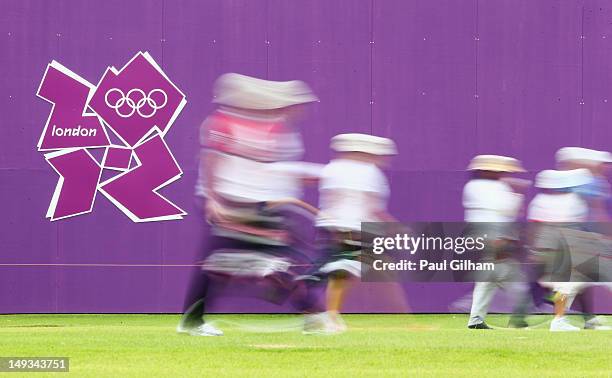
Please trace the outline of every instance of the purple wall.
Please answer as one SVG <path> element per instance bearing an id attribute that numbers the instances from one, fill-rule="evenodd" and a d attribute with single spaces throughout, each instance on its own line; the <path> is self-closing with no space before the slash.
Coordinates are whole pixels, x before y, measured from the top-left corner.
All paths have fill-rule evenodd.
<path id="1" fill-rule="evenodd" d="M 211 109 L 209 98 L 213 80 L 223 72 L 234 71 L 276 80 L 299 79 L 309 82 L 321 98 L 303 127 L 308 160 L 324 163 L 329 156 L 328 139 L 339 132 L 358 131 L 393 137 L 402 150 L 392 172 L 392 211 L 402 220 L 461 220 L 460 191 L 465 179 L 464 167 L 471 156 L 478 153 L 497 153 L 518 156 L 532 172 L 552 166 L 554 150 L 565 144 L 612 150 L 612 4 L 606 1 L 511 0 L 461 1 L 326 0 L 106 1 L 1 1 L 0 7 L 0 89 L 0 207 L 5 214 L 0 220 L 0 288 L 0 312 L 179 312 L 189 267 L 61 267 L 11 266 L 5 264 L 92 263 L 135 264 L 191 264 L 197 244 L 199 221 L 193 213 L 183 221 L 134 224 L 100 195 L 91 214 L 52 223 L 44 217 L 57 178 L 35 146 L 51 107 L 34 95 L 47 63 L 54 59 L 95 84 L 108 65 L 122 66 L 137 50 L 148 50 L 187 97 L 188 103 L 166 139 L 186 175 L 163 192 L 180 206 L 192 212 L 197 142 L 196 127 Z M 450 302 L 467 291 L 469 286 L 436 284 L 407 286 L 406 308 L 388 286 L 362 285 L 351 294 L 350 311 L 446 311 Z M 227 311 L 274 311 L 274 307 L 236 300 L 220 309 Z M 612 311 L 609 297 L 598 310 Z"/>

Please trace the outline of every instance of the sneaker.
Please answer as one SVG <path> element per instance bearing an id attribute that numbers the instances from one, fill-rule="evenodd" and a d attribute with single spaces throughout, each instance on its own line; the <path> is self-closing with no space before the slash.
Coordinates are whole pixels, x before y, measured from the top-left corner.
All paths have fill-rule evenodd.
<path id="1" fill-rule="evenodd" d="M 189 322 L 185 320 L 185 317 L 182 317 L 178 324 L 176 328 L 176 332 L 179 333 L 184 333 L 184 334 L 188 333 L 192 330 L 205 323 L 202 322 L 204 321 L 193 321 Z"/>
<path id="2" fill-rule="evenodd" d="M 555 332 L 581 331 L 580 330 L 580 328 L 572 325 L 567 318 L 568 317 L 561 317 L 557 318 L 554 318 L 550 326 L 550 331 Z"/>
<path id="3" fill-rule="evenodd" d="M 336 312 L 328 312 L 328 317 L 331 323 L 331 326 L 334 333 L 340 333 L 344 332 L 348 329 L 347 328 L 346 324 L 340 314 Z"/>
<path id="4" fill-rule="evenodd" d="M 215 327 L 209 323 L 205 323 L 199 326 L 188 330 L 189 335 L 194 336 L 222 336 L 224 332 L 220 330 Z"/>
<path id="5" fill-rule="evenodd" d="M 185 325 L 181 322 L 177 325 L 176 330 L 176 332 L 179 333 L 188 333 L 190 329 L 184 326 Z"/>
<path id="6" fill-rule="evenodd" d="M 347 330 L 347 326 L 344 320 L 343 319 L 340 315 L 341 314 L 336 314 L 335 323 L 336 328 L 337 332 L 344 332 Z"/>
<path id="7" fill-rule="evenodd" d="M 584 329 L 591 330 L 612 330 L 612 327 L 609 326 L 604 324 L 603 323 L 599 317 L 595 317 L 585 322 Z"/>
<path id="8" fill-rule="evenodd" d="M 307 335 L 314 334 L 328 334 L 337 333 L 336 328 L 334 324 L 329 317 L 327 313 L 323 312 L 323 313 L 312 314 L 308 314 L 304 316 L 304 321 L 303 334 Z"/>
<path id="9" fill-rule="evenodd" d="M 509 322 L 508 326 L 511 328 L 528 328 L 529 325 L 528 324 L 524 319 L 525 318 L 520 317 L 516 316 L 518 317 L 512 317 Z"/>
<path id="10" fill-rule="evenodd" d="M 468 326 L 469 329 L 492 329 L 492 328 L 488 326 L 485 322 L 482 322 L 480 323 L 469 325 Z"/>

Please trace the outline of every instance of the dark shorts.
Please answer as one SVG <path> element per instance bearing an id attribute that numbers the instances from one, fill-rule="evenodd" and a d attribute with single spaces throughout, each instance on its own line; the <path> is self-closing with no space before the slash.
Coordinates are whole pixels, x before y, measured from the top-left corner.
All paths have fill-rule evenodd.
<path id="1" fill-rule="evenodd" d="M 320 228 L 317 233 L 317 246 L 321 253 L 321 258 L 318 263 L 317 274 L 322 276 L 326 276 L 341 273 L 347 273 L 353 276 L 360 277 L 361 273 L 362 245 L 360 232 L 345 232 Z"/>

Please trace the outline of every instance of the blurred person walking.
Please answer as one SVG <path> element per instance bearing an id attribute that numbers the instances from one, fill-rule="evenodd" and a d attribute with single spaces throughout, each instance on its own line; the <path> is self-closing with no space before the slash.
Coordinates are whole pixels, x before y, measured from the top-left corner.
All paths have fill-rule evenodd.
<path id="1" fill-rule="evenodd" d="M 612 156 L 609 152 L 579 147 L 563 147 L 557 151 L 555 156 L 559 170 L 589 169 L 592 178 L 589 182 L 571 189 L 583 199 L 588 207 L 588 211 L 583 230 L 602 234 L 601 240 L 606 240 L 603 236 L 610 237 L 610 220 L 609 208 L 612 197 L 612 191 L 606 175 L 612 162 Z M 585 286 L 584 290 L 568 301 L 568 308 L 575 301 L 580 305 L 585 321 L 584 329 L 608 330 L 612 328 L 603 324 L 601 320 L 594 315 L 595 286 L 605 286 L 610 287 L 609 283 L 600 282 Z M 599 251 L 604 255 L 609 253 L 609 245 L 606 251 Z M 607 247 L 602 244 L 603 250 Z"/>
<path id="2" fill-rule="evenodd" d="M 200 336 L 220 336 L 223 332 L 204 320 L 203 316 L 211 304 L 218 299 L 220 291 L 230 280 L 252 282 L 246 290 L 264 288 L 263 296 L 273 302 L 280 302 L 290 296 L 299 312 L 310 313 L 320 312 L 315 298 L 306 287 L 306 283 L 295 279 L 301 272 L 305 257 L 296 250 L 294 236 L 282 207 L 298 207 L 314 214 L 318 211 L 299 199 L 301 192 L 301 176 L 287 173 L 285 169 L 274 164 L 295 162 L 302 156 L 303 150 L 301 136 L 295 125 L 304 111 L 303 106 L 318 99 L 302 81 L 276 82 L 231 73 L 222 75 L 215 83 L 213 101 L 218 107 L 203 123 L 200 129 L 201 152 L 199 174 L 195 192 L 204 200 L 202 212 L 209 226 L 204 229 L 203 244 L 199 251 L 198 266 L 192 275 L 184 306 L 184 314 L 177 328 L 177 332 Z"/>
<path id="3" fill-rule="evenodd" d="M 318 233 L 318 242 L 323 250 L 325 261 L 318 272 L 328 278 L 327 295 L 327 310 L 333 326 L 328 332 L 341 332 L 347 329 L 340 315 L 346 294 L 353 279 L 361 277 L 362 236 L 361 232 L 362 222 L 394 222 L 395 220 L 387 211 L 387 204 L 390 193 L 388 181 L 382 169 L 389 164 L 390 157 L 397 153 L 395 143 L 389 139 L 371 135 L 354 133 L 337 135 L 331 139 L 331 147 L 335 152 L 335 156 L 322 171 L 319 188 L 320 192 L 320 212 L 316 222 Z"/>
<path id="4" fill-rule="evenodd" d="M 519 161 L 510 157 L 495 155 L 478 155 L 471 160 L 467 170 L 472 171 L 472 177 L 463 189 L 463 205 L 465 209 L 465 220 L 468 224 L 469 233 L 480 236 L 486 235 L 487 245 L 484 259 L 495 264 L 495 271 L 477 275 L 472 297 L 472 303 L 468 325 L 469 329 L 490 329 L 485 320 L 491 302 L 498 287 L 506 288 L 513 297 L 519 298 L 526 288 L 513 255 L 518 246 L 518 234 L 515 223 L 523 205 L 523 196 L 519 191 L 525 188 L 525 182 L 511 179 L 511 173 L 525 172 Z"/>
<path id="5" fill-rule="evenodd" d="M 554 296 L 554 308 L 555 316 L 550 326 L 550 331 L 577 331 L 581 329 L 570 324 L 565 316 L 568 299 L 572 298 L 588 284 L 573 281 L 572 276 L 575 267 L 572 258 L 572 249 L 576 244 L 576 239 L 570 230 L 581 230 L 588 214 L 588 206 L 581 196 L 575 193 L 574 189 L 590 182 L 593 178 L 587 169 L 576 169 L 567 171 L 547 170 L 537 173 L 535 186 L 541 190 L 529 204 L 527 217 L 530 224 L 532 238 L 530 242 L 532 254 L 531 262 L 541 267 L 538 279 L 543 286 L 550 287 L 556 292 Z"/>

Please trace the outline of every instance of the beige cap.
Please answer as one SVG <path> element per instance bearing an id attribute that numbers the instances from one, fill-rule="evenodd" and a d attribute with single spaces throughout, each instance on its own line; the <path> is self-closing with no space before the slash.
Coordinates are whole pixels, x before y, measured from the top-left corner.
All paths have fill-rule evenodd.
<path id="1" fill-rule="evenodd" d="M 271 81 L 234 73 L 227 73 L 222 75 L 216 80 L 213 91 L 213 103 L 246 109 L 259 110 L 279 109 L 284 107 L 318 101 L 318 99 L 306 83 L 298 80 L 290 81 Z"/>
<path id="2" fill-rule="evenodd" d="M 519 160 L 511 157 L 496 155 L 476 155 L 471 161 L 468 167 L 468 170 L 479 170 L 499 172 L 507 172 L 512 173 L 521 172 L 525 172 Z"/>
<path id="3" fill-rule="evenodd" d="M 386 138 L 367 134 L 351 133 L 335 135 L 331 140 L 331 148 L 336 151 L 341 152 L 361 152 L 376 155 L 393 155 L 397 154 L 397 149 L 393 140 Z"/>

